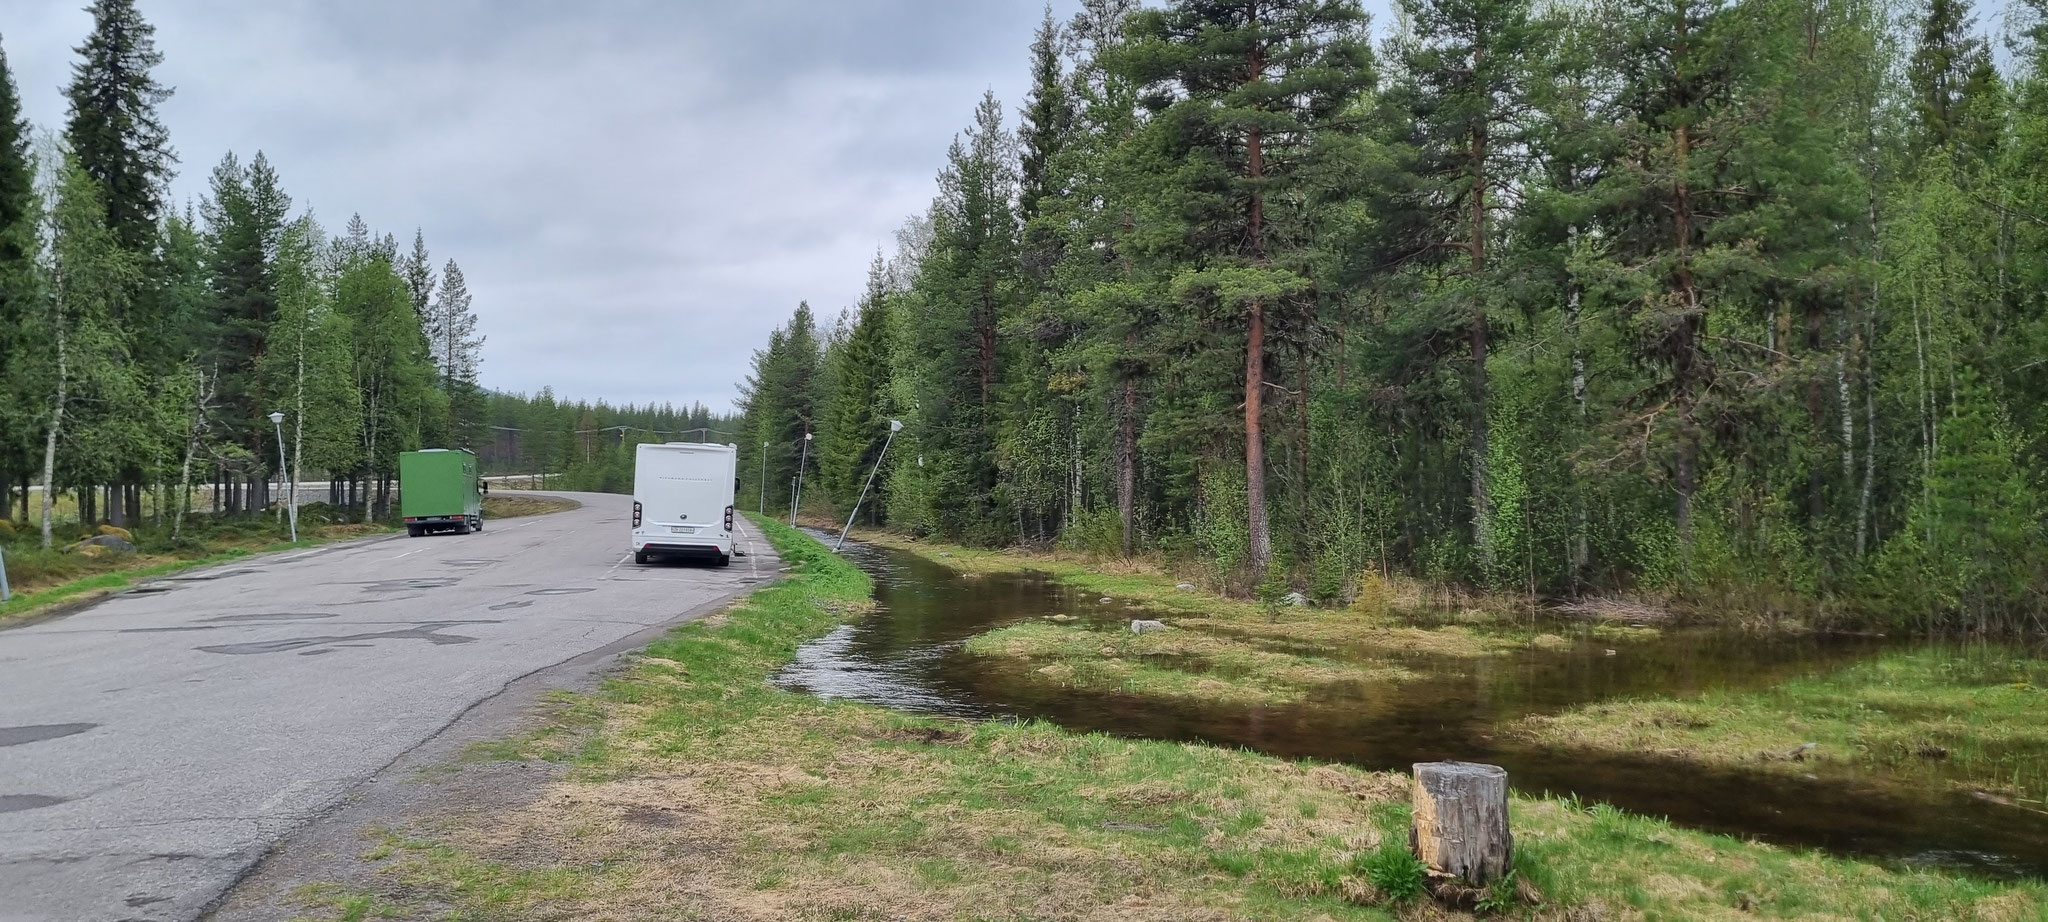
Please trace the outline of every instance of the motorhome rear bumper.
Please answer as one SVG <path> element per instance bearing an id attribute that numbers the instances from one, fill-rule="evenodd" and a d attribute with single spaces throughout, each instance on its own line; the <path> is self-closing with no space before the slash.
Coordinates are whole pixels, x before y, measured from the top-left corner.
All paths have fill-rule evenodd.
<path id="1" fill-rule="evenodd" d="M 729 555 L 729 551 L 721 546 L 710 544 L 685 544 L 661 542 L 649 542 L 636 548 L 640 552 L 667 556 L 715 558 Z"/>

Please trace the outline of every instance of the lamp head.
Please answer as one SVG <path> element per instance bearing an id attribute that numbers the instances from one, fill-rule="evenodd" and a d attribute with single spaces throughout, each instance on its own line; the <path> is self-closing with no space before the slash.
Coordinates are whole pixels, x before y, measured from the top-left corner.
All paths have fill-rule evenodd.
<path id="1" fill-rule="evenodd" d="M 890 430 L 892 433 L 901 431 L 903 424 L 898 420 L 892 419 L 890 422 Z"/>
<path id="2" fill-rule="evenodd" d="M 284 415 L 282 412 L 274 411 L 267 415 L 274 425 L 281 425 Z"/>

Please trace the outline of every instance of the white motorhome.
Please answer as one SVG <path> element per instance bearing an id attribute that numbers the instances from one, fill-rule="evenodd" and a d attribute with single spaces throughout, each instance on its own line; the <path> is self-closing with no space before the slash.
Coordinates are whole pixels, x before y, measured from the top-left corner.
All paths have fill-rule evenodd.
<path id="1" fill-rule="evenodd" d="M 697 558 L 723 567 L 729 563 L 734 550 L 736 469 L 736 445 L 675 443 L 641 443 L 636 450 L 631 542 L 636 564 L 646 565 L 655 557 Z"/>

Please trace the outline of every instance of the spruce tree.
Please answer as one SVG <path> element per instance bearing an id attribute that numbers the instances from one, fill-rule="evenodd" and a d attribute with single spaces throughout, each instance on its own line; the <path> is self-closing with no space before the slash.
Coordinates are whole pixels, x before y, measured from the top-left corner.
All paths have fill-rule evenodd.
<path id="1" fill-rule="evenodd" d="M 484 338 L 477 334 L 477 319 L 471 309 L 471 297 L 460 267 L 451 258 L 442 270 L 439 289 L 427 315 L 427 333 L 433 360 L 439 368 L 442 387 L 450 406 L 450 431 L 458 444 L 466 448 L 476 444 L 481 437 L 482 407 L 478 382 Z"/>
<path id="2" fill-rule="evenodd" d="M 891 295 L 882 258 L 877 254 L 870 268 L 867 288 L 858 306 L 848 337 L 828 353 L 830 386 L 823 401 L 817 451 L 820 486 L 843 508 L 854 503 L 887 434 L 890 411 L 887 389 L 891 365 L 889 312 Z M 874 495 L 866 507 L 873 522 L 887 505 L 881 495 Z"/>
<path id="3" fill-rule="evenodd" d="M 949 535 L 979 542 L 994 539 L 1008 517 L 997 508 L 998 463 L 995 439 L 1002 367 L 1001 320 L 1012 311 L 1019 294 L 1017 271 L 1016 171 L 1012 137 L 1002 125 L 1002 108 L 990 93 L 977 105 L 974 124 L 951 145 L 932 212 L 932 238 L 905 306 L 907 338 L 899 354 L 906 358 L 919 443 L 926 457 L 926 487 L 920 501 L 932 511 L 933 525 Z"/>
<path id="4" fill-rule="evenodd" d="M 150 71 L 163 61 L 154 44 L 154 27 L 141 17 L 135 0 L 94 0 L 89 8 L 94 28 L 84 43 L 73 50 L 80 56 L 67 91 L 69 114 L 64 134 L 67 146 L 87 174 L 104 190 L 106 219 L 119 245 L 141 255 L 153 251 L 167 181 L 176 158 L 157 109 L 173 92 L 157 83 Z"/>
<path id="5" fill-rule="evenodd" d="M 742 459 L 754 462 L 752 470 L 741 470 L 742 479 L 755 488 L 757 503 L 765 493 L 764 513 L 788 506 L 790 488 L 797 475 L 800 462 L 813 470 L 818 462 L 815 444 L 805 463 L 804 436 L 818 431 L 817 385 L 820 372 L 820 352 L 814 315 L 807 302 L 800 304 L 788 323 L 772 332 L 766 349 L 755 352 L 752 372 L 741 388 L 741 401 L 753 450 L 766 443 L 765 476 L 760 455 Z"/>
<path id="6" fill-rule="evenodd" d="M 415 311 L 425 323 L 431 309 L 437 281 L 423 238 L 423 230 L 416 228 L 415 238 L 410 252 L 403 260 L 401 270 L 410 292 Z"/>
<path id="7" fill-rule="evenodd" d="M 1921 150 L 1961 143 L 1980 151 L 1987 141 L 1976 107 L 1994 79 L 1988 45 L 1975 32 L 1975 21 L 1969 0 L 1927 0 L 1925 11 L 1917 20 L 1917 40 L 1906 72 L 1912 95 L 1912 113 L 1918 129 L 1918 146 Z"/>
<path id="8" fill-rule="evenodd" d="M 0 48 L 0 520 L 8 517 L 12 488 L 25 485 L 32 466 L 33 436 L 40 430 L 33 409 L 39 403 L 27 378 L 32 358 L 25 327 L 38 307 L 35 258 L 39 249 L 36 226 L 34 168 L 29 149 L 30 126 L 22 114 L 18 92 L 4 50 Z"/>

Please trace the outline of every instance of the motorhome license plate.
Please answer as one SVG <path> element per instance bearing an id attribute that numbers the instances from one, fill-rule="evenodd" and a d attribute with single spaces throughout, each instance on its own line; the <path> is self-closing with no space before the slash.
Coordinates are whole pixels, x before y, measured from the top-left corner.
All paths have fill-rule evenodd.
<path id="1" fill-rule="evenodd" d="M 694 530 L 688 526 L 670 526 L 671 533 L 680 534 L 689 534 Z"/>

